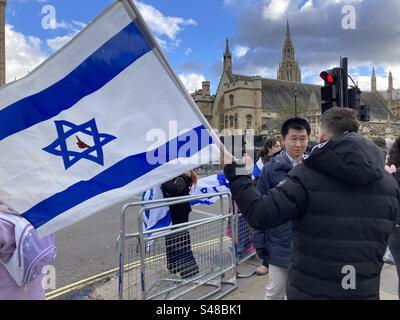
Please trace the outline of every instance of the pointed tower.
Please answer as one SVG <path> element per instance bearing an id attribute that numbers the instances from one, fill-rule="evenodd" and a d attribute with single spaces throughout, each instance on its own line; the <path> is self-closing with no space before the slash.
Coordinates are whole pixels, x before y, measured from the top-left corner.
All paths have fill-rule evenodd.
<path id="1" fill-rule="evenodd" d="M 371 81 L 371 92 L 377 92 L 377 83 L 376 79 L 375 70 L 373 66 Z"/>
<path id="2" fill-rule="evenodd" d="M 391 105 L 392 105 L 393 99 L 393 80 L 392 73 L 391 71 L 389 72 L 388 85 L 387 96 L 388 104 Z"/>
<path id="3" fill-rule="evenodd" d="M 227 37 L 226 42 L 226 46 L 224 56 L 224 72 L 225 70 L 228 74 L 232 74 L 232 56 L 229 47 L 229 41 Z"/>
<path id="4" fill-rule="evenodd" d="M 5 16 L 6 0 L 0 0 L 0 86 L 4 84 L 5 84 L 6 75 L 5 74 Z"/>
<path id="5" fill-rule="evenodd" d="M 283 80 L 297 82 L 301 82 L 301 72 L 298 63 L 295 59 L 295 51 L 292 43 L 289 25 L 289 21 L 287 21 L 287 26 L 286 30 L 285 43 L 282 52 L 282 60 L 279 66 L 279 69 L 277 75 L 278 80 Z"/>

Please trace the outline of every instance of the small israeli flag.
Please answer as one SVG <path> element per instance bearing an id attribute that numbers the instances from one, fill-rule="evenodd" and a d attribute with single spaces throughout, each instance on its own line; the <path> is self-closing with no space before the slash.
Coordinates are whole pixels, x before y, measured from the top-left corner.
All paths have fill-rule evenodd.
<path id="1" fill-rule="evenodd" d="M 210 194 L 224 192 L 230 192 L 229 183 L 225 178 L 224 174 L 220 173 L 199 179 L 195 188 L 191 189 L 190 195 Z M 168 205 L 167 207 L 158 208 L 144 211 L 144 230 L 153 230 L 171 225 L 171 218 Z M 159 185 L 150 189 L 143 193 L 142 200 L 154 200 L 163 198 L 163 194 Z M 217 196 L 211 198 L 199 200 L 194 200 L 189 203 L 193 206 L 202 204 L 205 205 L 211 205 L 217 202 L 221 198 Z"/>
<path id="2" fill-rule="evenodd" d="M 259 177 L 263 168 L 264 165 L 261 158 L 255 163 L 255 164 L 253 168 L 252 177 L 253 180 Z"/>

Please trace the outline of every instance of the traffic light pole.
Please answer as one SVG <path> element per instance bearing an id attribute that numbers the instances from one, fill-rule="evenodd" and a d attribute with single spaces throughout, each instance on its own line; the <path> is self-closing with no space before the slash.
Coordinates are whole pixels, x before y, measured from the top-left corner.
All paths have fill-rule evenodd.
<path id="1" fill-rule="evenodd" d="M 341 58 L 341 68 L 342 72 L 341 79 L 341 106 L 347 108 L 349 107 L 348 92 L 348 59 L 348 57 Z"/>

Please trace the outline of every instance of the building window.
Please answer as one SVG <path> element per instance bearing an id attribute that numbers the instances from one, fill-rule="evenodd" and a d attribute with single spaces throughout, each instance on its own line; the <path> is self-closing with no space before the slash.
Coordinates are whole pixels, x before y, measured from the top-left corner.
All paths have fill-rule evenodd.
<path id="1" fill-rule="evenodd" d="M 239 114 L 235 113 L 235 127 L 233 128 L 238 129 L 238 115 Z"/>
<path id="2" fill-rule="evenodd" d="M 252 127 L 252 117 L 251 115 L 247 115 L 246 118 L 246 127 L 247 129 L 251 129 Z"/>
<path id="3" fill-rule="evenodd" d="M 232 95 L 229 96 L 230 106 L 234 106 L 234 96 Z"/>
<path id="4" fill-rule="evenodd" d="M 225 116 L 225 128 L 228 128 L 228 116 Z"/>
<path id="5" fill-rule="evenodd" d="M 230 123 L 230 128 L 233 128 L 234 126 L 234 117 L 232 116 L 229 117 Z"/>

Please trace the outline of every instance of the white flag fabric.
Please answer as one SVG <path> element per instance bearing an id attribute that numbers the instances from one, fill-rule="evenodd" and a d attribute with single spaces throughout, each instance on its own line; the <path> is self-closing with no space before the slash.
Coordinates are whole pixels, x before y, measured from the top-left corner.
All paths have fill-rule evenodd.
<path id="1" fill-rule="evenodd" d="M 0 88 L 0 200 L 19 212 L 36 227 L 42 236 L 58 230 L 145 190 L 156 184 L 161 183 L 205 163 L 218 160 L 220 142 L 168 63 L 133 3 L 129 0 L 118 0 L 63 48 L 24 78 Z"/>
<path id="2" fill-rule="evenodd" d="M 253 180 L 257 178 L 261 175 L 261 172 L 264 166 L 264 165 L 261 158 L 254 164 L 252 175 L 252 178 Z"/>
<path id="3" fill-rule="evenodd" d="M 190 195 L 196 195 L 217 193 L 224 192 L 230 192 L 229 184 L 224 175 L 221 173 L 205 177 L 198 180 L 196 187 L 191 189 Z M 171 219 L 169 207 L 165 207 L 157 208 L 145 211 L 143 219 L 144 226 L 144 230 L 153 230 L 171 225 Z M 163 194 L 159 184 L 143 193 L 142 201 L 164 199 Z M 189 201 L 192 206 L 201 204 L 206 205 L 211 205 L 217 202 L 221 198 L 218 196 L 206 199 L 196 200 Z"/>

